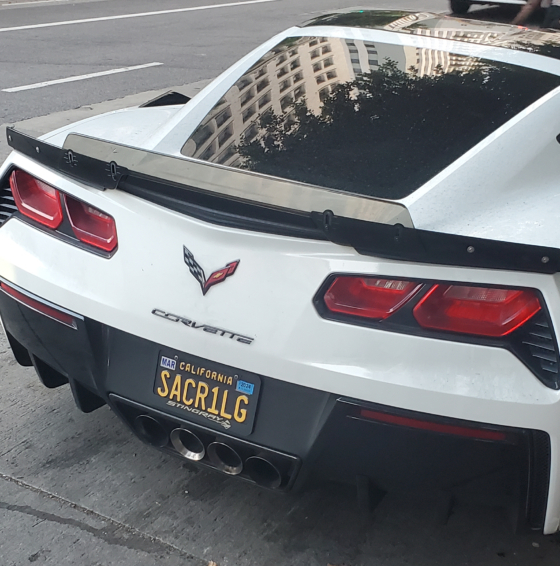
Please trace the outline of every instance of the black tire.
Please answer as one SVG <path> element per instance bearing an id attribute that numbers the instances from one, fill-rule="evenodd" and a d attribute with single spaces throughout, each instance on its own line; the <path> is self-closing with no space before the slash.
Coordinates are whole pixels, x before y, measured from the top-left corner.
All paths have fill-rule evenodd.
<path id="1" fill-rule="evenodd" d="M 462 15 L 467 13 L 470 7 L 471 3 L 469 0 L 450 0 L 450 8 L 452 13 L 455 14 Z"/>

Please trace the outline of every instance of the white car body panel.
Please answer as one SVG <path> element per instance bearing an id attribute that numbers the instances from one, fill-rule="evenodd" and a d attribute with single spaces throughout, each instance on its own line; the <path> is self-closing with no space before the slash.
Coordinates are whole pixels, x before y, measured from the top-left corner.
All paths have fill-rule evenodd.
<path id="1" fill-rule="evenodd" d="M 399 201 L 409 209 L 415 226 L 423 229 L 500 240 L 555 247 L 558 241 L 557 211 L 560 204 L 558 188 L 558 143 L 555 138 L 560 130 L 560 88 L 548 94 L 504 125 L 411 195 Z M 538 177 L 538 195 L 534 187 Z M 463 181 L 469 179 L 468 185 Z M 528 199 L 530 193 L 534 198 Z"/>
<path id="2" fill-rule="evenodd" d="M 53 145 L 62 146 L 68 133 L 78 131 L 84 135 L 99 138 L 106 138 L 110 136 L 111 141 L 143 148 L 147 141 L 160 126 L 169 121 L 183 106 L 144 107 L 134 107 L 117 110 L 100 115 L 91 117 L 76 123 L 64 126 L 41 137 L 41 139 L 46 140 Z"/>

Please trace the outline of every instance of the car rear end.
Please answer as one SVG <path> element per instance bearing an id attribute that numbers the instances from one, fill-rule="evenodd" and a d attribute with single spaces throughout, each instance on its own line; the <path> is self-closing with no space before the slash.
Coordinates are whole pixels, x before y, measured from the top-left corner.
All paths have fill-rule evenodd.
<path id="1" fill-rule="evenodd" d="M 449 71 L 449 84 L 434 71 L 422 82 L 387 41 L 360 39 L 360 32 L 309 28 L 308 34 L 288 32 L 236 67 L 188 104 L 158 144 L 137 148 L 87 137 L 87 132 L 39 141 L 10 130 L 13 153 L 0 171 L 0 314 L 14 354 L 22 365 L 33 365 L 48 388 L 69 383 L 78 406 L 87 413 L 106 403 L 145 441 L 165 451 L 275 490 L 298 489 L 313 475 L 361 483 L 364 477 L 380 490 L 422 486 L 454 493 L 472 481 L 507 472 L 529 525 L 549 533 L 558 530 L 560 507 L 558 468 L 559 362 L 556 333 L 560 299 L 556 278 L 560 256 L 555 248 L 420 230 L 406 205 L 408 196 L 558 87 L 557 76 L 539 74 L 531 92 L 517 90 L 499 112 L 501 123 L 486 124 L 488 116 L 471 114 L 455 123 L 459 133 L 433 144 L 412 113 L 400 118 L 398 139 L 378 153 L 362 146 L 369 133 L 351 132 L 358 143 L 331 144 L 339 109 L 347 126 L 354 119 L 346 113 L 369 87 L 361 81 L 385 79 L 389 87 L 444 93 L 475 92 L 482 83 Z M 438 122 L 434 100 L 423 103 L 435 129 L 443 135 L 460 102 L 449 96 Z M 504 62 L 494 76 L 518 89 L 516 69 Z M 310 74 L 305 108 L 298 105 L 296 74 Z M 338 55 L 355 74 L 346 78 L 349 90 L 336 89 L 345 67 L 324 62 Z M 257 122 L 258 105 L 269 87 L 272 93 L 267 123 Z M 304 153 L 295 141 L 311 139 L 314 131 L 326 146 L 325 155 L 308 146 Z M 281 133 L 280 152 L 261 156 L 258 150 Z M 313 111 L 312 97 L 334 110 L 329 122 Z M 396 60 L 394 67 L 374 62 L 373 46 Z M 409 139 L 406 160 L 395 150 Z M 326 80 L 330 67 L 337 67 L 338 77 Z M 281 88 L 289 77 L 291 101 Z M 493 78 L 485 65 L 482 86 Z M 432 151 L 438 144 L 446 148 L 443 156 Z M 311 130 L 301 137 L 304 122 Z M 175 142 L 174 153 L 163 149 Z"/>

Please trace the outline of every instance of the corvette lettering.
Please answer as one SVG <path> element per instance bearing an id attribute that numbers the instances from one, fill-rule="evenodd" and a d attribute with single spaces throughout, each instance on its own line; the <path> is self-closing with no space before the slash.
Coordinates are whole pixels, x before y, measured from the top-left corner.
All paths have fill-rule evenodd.
<path id="1" fill-rule="evenodd" d="M 250 345 L 255 340 L 253 338 L 230 331 L 222 329 L 209 325 L 197 322 L 182 316 L 173 314 L 160 309 L 153 309 L 152 314 L 176 323 L 181 323 L 188 327 L 231 339 L 241 343 Z"/>

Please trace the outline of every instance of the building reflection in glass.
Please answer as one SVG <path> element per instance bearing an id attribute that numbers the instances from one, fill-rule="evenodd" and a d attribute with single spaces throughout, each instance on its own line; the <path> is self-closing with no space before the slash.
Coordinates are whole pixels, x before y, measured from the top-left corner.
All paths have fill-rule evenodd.
<path id="1" fill-rule="evenodd" d="M 520 111 L 559 84 L 560 78 L 533 70 L 442 51 L 338 38 L 305 37 L 287 39 L 268 53 L 229 89 L 183 146 L 182 154 L 199 159 L 303 182 L 376 197 L 400 198 L 412 192 Z"/>

